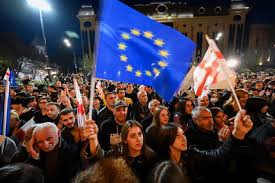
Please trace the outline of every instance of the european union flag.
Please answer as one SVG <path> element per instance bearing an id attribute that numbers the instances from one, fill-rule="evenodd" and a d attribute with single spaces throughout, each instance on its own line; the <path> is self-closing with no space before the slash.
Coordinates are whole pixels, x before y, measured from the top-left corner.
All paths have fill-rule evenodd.
<path id="1" fill-rule="evenodd" d="M 132 9 L 117 0 L 104 0 L 102 4 L 101 15 L 99 25 L 99 39 L 97 45 L 97 54 L 96 77 L 106 79 L 152 86 L 156 91 L 159 94 L 167 101 L 171 100 L 188 70 L 189 66 L 192 61 L 192 55 L 196 45 L 189 39 L 182 34 L 171 28 L 155 21 Z"/>

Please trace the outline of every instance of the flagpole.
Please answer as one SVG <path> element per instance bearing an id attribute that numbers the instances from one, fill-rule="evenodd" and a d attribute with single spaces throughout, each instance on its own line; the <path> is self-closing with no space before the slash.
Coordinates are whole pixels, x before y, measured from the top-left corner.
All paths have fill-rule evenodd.
<path id="1" fill-rule="evenodd" d="M 98 40 L 98 36 L 99 38 L 98 31 L 98 25 L 96 21 L 95 30 L 95 38 L 94 45 L 93 60 L 92 71 L 91 78 L 90 95 L 89 114 L 88 112 L 89 116 L 88 117 L 89 120 L 93 120 L 92 119 L 93 103 L 94 99 L 95 83 L 96 77 L 95 73 L 96 75 L 96 54 L 95 54 L 97 50 L 96 51 Z"/>
<path id="2" fill-rule="evenodd" d="M 10 87 L 9 76 L 7 80 L 6 79 L 5 90 L 4 106 L 4 111 L 3 124 L 3 128 L 2 132 L 3 130 L 3 134 L 5 137 L 7 132 L 6 130 L 7 124 L 7 120 L 10 120 L 6 118 L 8 118 L 8 108 L 9 104 L 8 106 L 9 98 Z"/>
<path id="3" fill-rule="evenodd" d="M 219 66 L 222 70 L 222 72 L 223 72 L 230 87 L 234 97 L 237 103 L 237 105 L 240 111 L 242 110 L 242 108 L 240 104 L 239 100 L 236 94 L 235 89 L 232 84 L 230 80 L 229 75 L 225 69 L 223 68 L 222 64 L 218 61 Z M 215 43 L 212 43 L 212 39 L 209 38 L 207 34 L 206 36 L 205 36 L 208 43 L 214 51 L 219 51 L 219 50 Z"/>

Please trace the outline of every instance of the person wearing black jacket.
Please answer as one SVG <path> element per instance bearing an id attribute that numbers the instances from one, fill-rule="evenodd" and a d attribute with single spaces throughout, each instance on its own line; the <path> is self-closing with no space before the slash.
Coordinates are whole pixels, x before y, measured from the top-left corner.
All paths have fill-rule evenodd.
<path id="1" fill-rule="evenodd" d="M 224 144 L 217 149 L 209 151 L 203 150 L 199 150 L 195 148 L 191 148 L 187 149 L 187 141 L 183 131 L 180 126 L 174 123 L 170 123 L 161 127 L 160 136 L 159 134 L 160 147 L 158 153 L 160 159 L 165 160 L 171 160 L 177 164 L 181 166 L 183 172 L 186 176 L 190 177 L 193 182 L 224 182 L 228 181 L 221 173 L 227 166 L 227 161 L 231 159 L 235 155 L 247 133 L 252 129 L 253 123 L 244 111 L 239 112 L 234 121 L 234 128 L 232 134 Z"/>
<path id="2" fill-rule="evenodd" d="M 102 148 L 106 151 L 110 150 L 113 147 L 119 143 L 120 143 L 120 136 L 122 125 L 125 124 L 127 116 L 128 109 L 128 105 L 123 101 L 121 100 L 119 100 L 115 102 L 114 110 L 113 115 L 114 113 L 114 118 L 110 118 L 106 120 L 101 124 L 100 128 L 99 137 L 99 141 L 101 145 Z"/>
<path id="3" fill-rule="evenodd" d="M 137 177 L 143 182 L 153 168 L 156 162 L 156 156 L 154 152 L 144 143 L 144 137 L 141 125 L 136 121 L 132 120 L 128 120 L 123 126 L 121 130 L 121 139 L 120 148 L 114 149 L 116 150 L 106 151 L 102 150 L 100 145 L 97 139 L 97 135 L 98 129 L 96 124 L 92 121 L 86 121 L 86 125 L 85 128 L 84 133 L 87 139 L 89 139 L 89 149 L 87 145 L 83 152 L 85 157 L 92 160 L 96 158 L 96 159 L 100 159 L 104 157 L 122 157 L 131 168 Z"/>
<path id="4" fill-rule="evenodd" d="M 113 117 L 113 111 L 115 103 L 115 94 L 113 93 L 107 93 L 105 96 L 106 106 L 101 109 L 98 113 L 98 115 L 96 121 L 99 126 L 106 120 Z"/>
<path id="5" fill-rule="evenodd" d="M 67 183 L 71 182 L 72 178 L 81 170 L 81 163 L 80 150 L 72 150 L 74 147 L 66 141 L 60 137 L 60 132 L 54 123 L 46 122 L 41 124 L 37 124 L 34 129 L 32 137 L 28 145 L 28 152 L 30 156 L 23 162 L 37 166 L 43 171 L 45 176 L 45 183 L 57 183 L 61 182 L 63 183 Z"/>

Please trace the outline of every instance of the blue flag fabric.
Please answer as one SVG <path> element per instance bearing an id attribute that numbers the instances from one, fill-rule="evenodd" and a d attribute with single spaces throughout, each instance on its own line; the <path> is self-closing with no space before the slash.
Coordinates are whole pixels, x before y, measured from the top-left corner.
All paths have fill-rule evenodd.
<path id="1" fill-rule="evenodd" d="M 192 57 L 195 45 L 191 40 L 175 30 L 169 27 L 155 21 L 138 12 L 117 0 L 104 0 L 102 4 L 99 29 L 99 39 L 97 43 L 97 52 L 96 77 L 104 79 L 147 85 L 151 86 L 167 101 L 171 100 L 174 94 L 180 86 L 180 84 L 188 70 L 192 61 Z"/>
<path id="2" fill-rule="evenodd" d="M 17 87 L 16 80 L 14 75 L 14 71 L 12 70 L 10 70 L 10 78 L 9 79 L 10 83 L 10 87 Z"/>

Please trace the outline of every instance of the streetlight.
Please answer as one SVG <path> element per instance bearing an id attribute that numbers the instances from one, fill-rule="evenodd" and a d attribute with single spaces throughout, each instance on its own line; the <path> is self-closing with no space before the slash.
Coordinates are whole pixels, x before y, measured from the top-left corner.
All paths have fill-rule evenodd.
<path id="1" fill-rule="evenodd" d="M 223 33 L 221 32 L 219 32 L 216 37 L 215 40 L 217 41 L 221 40 L 220 39 L 223 35 Z"/>
<path id="2" fill-rule="evenodd" d="M 232 59 L 234 58 L 230 59 L 227 61 L 227 63 L 228 67 L 232 68 L 236 68 L 238 66 L 239 62 L 237 59 Z"/>
<path id="3" fill-rule="evenodd" d="M 69 39 L 65 38 L 63 40 L 64 45 L 69 48 L 73 47 L 72 46 L 72 45 Z M 75 52 L 73 49 L 74 63 L 76 72 L 77 74 L 77 66 Z"/>
<path id="4" fill-rule="evenodd" d="M 45 33 L 44 27 L 44 23 L 43 18 L 42 11 L 48 11 L 48 12 L 52 10 L 50 4 L 45 0 L 27 0 L 27 3 L 31 6 L 35 8 L 39 9 L 40 19 L 40 21 L 42 33 L 45 49 L 45 54 L 47 66 L 49 65 L 48 61 L 47 48 L 47 43 Z"/>

